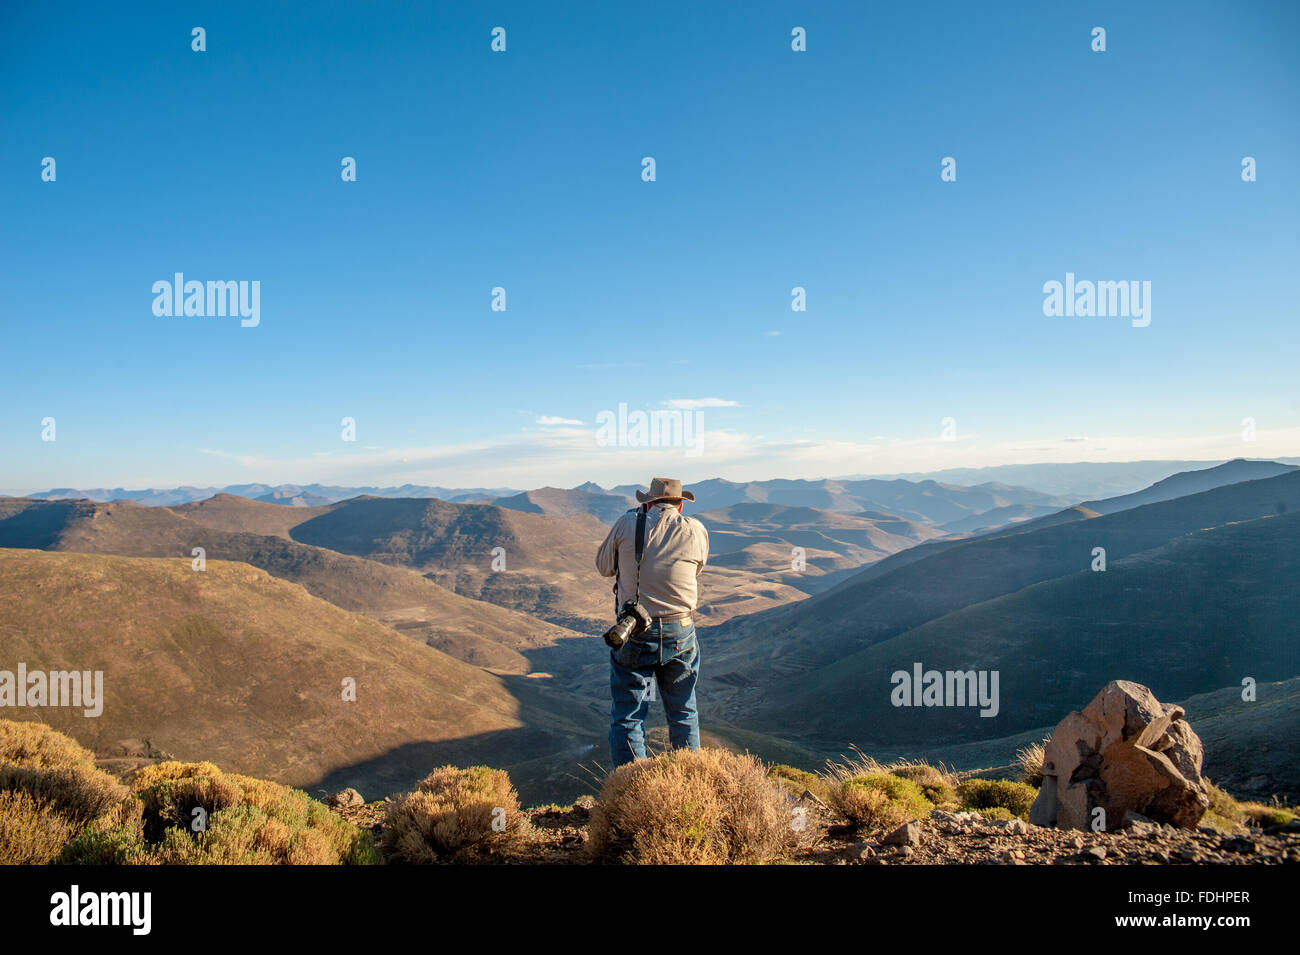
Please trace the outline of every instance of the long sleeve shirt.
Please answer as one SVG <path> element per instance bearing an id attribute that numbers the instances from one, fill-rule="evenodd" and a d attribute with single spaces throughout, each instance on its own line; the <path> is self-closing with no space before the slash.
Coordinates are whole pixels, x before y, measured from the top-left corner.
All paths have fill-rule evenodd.
<path id="1" fill-rule="evenodd" d="M 707 531 L 699 520 L 679 513 L 675 504 L 664 503 L 651 506 L 647 516 L 644 548 L 640 571 L 640 603 L 653 617 L 695 612 L 698 602 L 698 576 L 707 562 L 709 546 Z M 636 592 L 637 568 L 635 553 L 636 508 L 623 514 L 614 524 L 596 554 L 596 566 L 601 576 L 612 577 L 615 572 L 615 556 L 617 552 L 618 592 L 618 607 L 631 599 Z"/>

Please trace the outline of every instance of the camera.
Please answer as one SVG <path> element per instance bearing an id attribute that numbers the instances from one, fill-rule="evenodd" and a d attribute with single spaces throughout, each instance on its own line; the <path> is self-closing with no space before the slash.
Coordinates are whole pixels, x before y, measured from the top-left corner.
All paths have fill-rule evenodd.
<path id="1" fill-rule="evenodd" d="M 615 624 L 604 635 L 604 642 L 614 650 L 620 650 L 628 639 L 644 632 L 652 625 L 652 619 L 648 612 L 633 599 L 623 603 Z"/>

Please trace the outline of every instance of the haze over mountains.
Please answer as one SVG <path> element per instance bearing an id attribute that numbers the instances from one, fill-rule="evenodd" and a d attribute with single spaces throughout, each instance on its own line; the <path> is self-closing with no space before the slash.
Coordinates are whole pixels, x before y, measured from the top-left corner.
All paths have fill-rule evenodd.
<path id="1" fill-rule="evenodd" d="M 860 476 L 826 481 L 797 481 L 779 480 L 739 483 L 718 479 L 690 484 L 703 508 L 720 508 L 747 501 L 815 506 L 840 511 L 812 498 L 817 486 L 903 480 L 913 483 L 928 481 L 958 486 L 1003 485 L 1032 489 L 1040 496 L 1066 504 L 1133 493 L 1175 473 L 1208 469 L 1220 461 L 1162 461 L 1052 463 L 952 469 L 923 473 Z M 435 498 L 456 502 L 488 502 L 536 513 L 572 513 L 570 504 L 551 500 L 547 492 L 568 491 L 631 500 L 638 485 L 622 485 L 607 489 L 589 481 L 572 489 L 541 488 L 530 491 L 508 488 L 450 488 L 426 485 L 372 486 L 238 484 L 221 487 L 182 486 L 173 488 L 59 488 L 20 495 L 43 500 L 83 498 L 96 501 L 129 499 L 152 505 L 168 506 L 193 502 L 224 493 L 277 504 L 306 505 L 333 503 L 358 496 Z M 1281 463 L 1300 464 L 1300 458 L 1279 458 Z M 822 502 L 843 493 L 832 489 Z M 592 502 L 592 507 L 608 508 L 608 502 Z"/>
<path id="2" fill-rule="evenodd" d="M 611 520 L 631 506 L 635 486 L 606 490 L 590 483 L 571 489 L 545 488 L 476 500 L 370 495 L 314 504 L 314 489 L 251 487 L 263 500 L 223 493 L 180 504 L 0 497 L 0 632 L 29 665 L 104 668 L 114 713 L 93 727 L 64 714 L 62 727 L 107 754 L 217 753 L 233 768 L 294 782 L 402 788 L 433 759 L 508 766 L 528 799 L 570 798 L 586 788 L 581 765 L 603 760 L 608 698 L 607 652 L 598 637 L 612 615 L 611 582 L 595 573 L 593 555 Z M 711 559 L 702 579 L 703 723 L 711 739 L 810 767 L 854 744 L 883 752 L 1006 761 L 1018 746 L 1116 677 L 1146 682 L 1162 700 L 1212 694 L 1222 732 L 1274 734 L 1300 700 L 1292 690 L 1277 698 L 1259 726 L 1224 693 L 1247 676 L 1263 684 L 1297 677 L 1294 622 L 1300 609 L 1300 470 L 1288 464 L 1239 460 L 1161 478 L 1135 492 L 1082 501 L 994 482 L 965 486 L 927 480 L 699 482 L 693 512 L 710 531 Z M 927 669 L 999 672 L 998 715 L 981 718 L 974 707 L 896 707 L 890 675 L 919 664 Z M 339 667 L 367 674 L 367 696 L 330 735 L 330 700 Z M 207 571 L 193 571 L 194 548 L 203 548 Z M 1273 783 L 1300 785 L 1275 765 Z M 1097 548 L 1105 548 L 1105 571 L 1094 570 Z"/>

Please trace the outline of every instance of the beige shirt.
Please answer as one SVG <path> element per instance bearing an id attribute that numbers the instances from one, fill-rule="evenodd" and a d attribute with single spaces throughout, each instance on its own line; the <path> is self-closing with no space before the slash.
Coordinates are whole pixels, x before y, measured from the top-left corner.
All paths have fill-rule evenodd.
<path id="1" fill-rule="evenodd" d="M 640 604 L 654 617 L 695 611 L 698 603 L 697 577 L 707 563 L 709 545 L 707 532 L 700 520 L 679 513 L 675 504 L 652 505 L 647 516 L 644 548 L 640 571 Z M 615 572 L 615 552 L 618 556 L 618 607 L 634 596 L 637 577 L 635 553 L 636 508 L 625 513 L 616 521 L 596 554 L 596 567 L 602 576 L 611 577 Z"/>

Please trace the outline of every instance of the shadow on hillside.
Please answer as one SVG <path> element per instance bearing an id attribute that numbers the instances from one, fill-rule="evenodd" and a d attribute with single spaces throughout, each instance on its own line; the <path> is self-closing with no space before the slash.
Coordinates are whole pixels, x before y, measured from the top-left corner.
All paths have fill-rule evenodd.
<path id="1" fill-rule="evenodd" d="M 521 728 L 473 735 L 440 742 L 413 742 L 394 747 L 376 756 L 335 769 L 301 788 L 318 799 L 346 788 L 355 788 L 370 802 L 411 790 L 434 769 L 447 764 L 460 766 L 485 765 L 508 770 L 524 806 L 565 800 L 570 801 L 579 794 L 592 791 L 592 785 L 580 782 L 590 776 L 582 768 L 603 755 L 603 741 Z"/>

